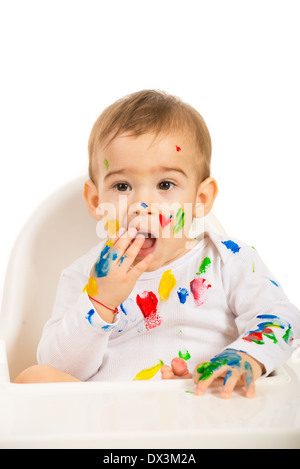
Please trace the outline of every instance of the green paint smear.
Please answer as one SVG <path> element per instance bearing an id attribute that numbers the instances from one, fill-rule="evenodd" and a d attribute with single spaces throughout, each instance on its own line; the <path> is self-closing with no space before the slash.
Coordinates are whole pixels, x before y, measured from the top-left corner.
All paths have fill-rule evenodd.
<path id="1" fill-rule="evenodd" d="M 197 272 L 197 276 L 198 275 L 205 273 L 206 273 L 207 269 L 210 267 L 211 263 L 211 259 L 209 257 L 205 257 L 202 262 L 199 268 L 199 272 Z"/>
<path id="2" fill-rule="evenodd" d="M 107 171 L 109 168 L 109 164 L 107 159 L 105 157 L 104 162 L 104 164 Z"/>
<path id="3" fill-rule="evenodd" d="M 173 230 L 174 235 L 175 234 L 182 230 L 184 225 L 184 218 L 185 214 L 182 208 L 179 208 L 176 214 L 175 218 L 175 222 Z"/>
<path id="4" fill-rule="evenodd" d="M 191 356 L 187 350 L 182 351 L 184 352 L 180 351 L 179 350 L 178 356 L 183 359 L 185 360 L 189 360 L 191 357 Z"/>

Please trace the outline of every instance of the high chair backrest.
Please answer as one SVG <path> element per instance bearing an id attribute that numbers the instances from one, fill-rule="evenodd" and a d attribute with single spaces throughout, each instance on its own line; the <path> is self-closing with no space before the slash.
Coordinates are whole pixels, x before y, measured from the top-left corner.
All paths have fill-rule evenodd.
<path id="1" fill-rule="evenodd" d="M 87 177 L 77 179 L 65 185 L 46 200 L 33 214 L 19 234 L 11 254 L 6 275 L 3 298 L 0 316 L 0 336 L 5 342 L 11 381 L 15 378 L 20 371 L 36 363 L 36 352 L 43 328 L 51 313 L 56 293 L 60 272 L 77 258 L 81 256 L 100 241 L 96 233 L 96 222 L 88 212 L 83 197 L 83 185 Z M 213 214 L 209 214 L 205 221 L 205 229 L 221 233 L 223 229 Z"/>

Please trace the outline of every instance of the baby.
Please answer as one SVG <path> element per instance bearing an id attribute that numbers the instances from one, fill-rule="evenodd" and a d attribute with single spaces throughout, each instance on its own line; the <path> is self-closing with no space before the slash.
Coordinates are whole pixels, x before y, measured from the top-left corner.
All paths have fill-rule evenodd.
<path id="1" fill-rule="evenodd" d="M 106 239 L 62 272 L 52 316 L 45 326 L 38 350 L 38 365 L 22 372 L 15 382 L 124 380 L 192 378 L 196 384 L 194 393 L 201 396 L 216 379 L 222 377 L 221 397 L 229 398 L 237 384 L 243 384 L 246 397 L 253 397 L 255 393 L 255 380 L 263 374 L 267 375 L 288 359 L 292 352 L 293 339 L 300 336 L 300 311 L 288 301 L 279 283 L 262 262 L 255 249 L 240 242 L 205 230 L 197 236 L 193 227 L 196 220 L 201 220 L 211 210 L 218 191 L 216 181 L 210 176 L 211 140 L 204 120 L 194 108 L 175 97 L 159 91 L 145 90 L 123 98 L 104 110 L 94 125 L 89 140 L 89 180 L 85 183 L 84 196 L 88 210 L 98 221 L 98 230 L 105 231 Z"/>

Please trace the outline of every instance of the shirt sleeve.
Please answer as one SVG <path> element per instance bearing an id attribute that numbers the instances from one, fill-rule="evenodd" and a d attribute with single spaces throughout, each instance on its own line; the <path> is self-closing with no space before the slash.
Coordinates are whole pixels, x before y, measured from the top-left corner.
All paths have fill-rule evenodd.
<path id="1" fill-rule="evenodd" d="M 39 363 L 50 365 L 83 381 L 87 380 L 97 373 L 101 366 L 111 332 L 118 324 L 118 319 L 112 324 L 106 323 L 97 313 L 87 294 L 83 289 L 89 279 L 81 273 L 67 269 L 61 274 L 52 315 L 46 324 L 38 347 L 37 356 Z"/>
<path id="2" fill-rule="evenodd" d="M 262 261 L 254 248 L 234 243 L 230 246 L 224 243 L 224 250 L 230 247 L 224 267 L 223 274 L 223 282 L 229 306 L 236 318 L 236 323 L 240 337 L 227 347 L 246 352 L 265 366 L 267 375 L 283 364 L 293 353 L 296 341 L 300 336 L 300 312 L 294 305 L 290 303 L 279 282 L 272 274 Z"/>

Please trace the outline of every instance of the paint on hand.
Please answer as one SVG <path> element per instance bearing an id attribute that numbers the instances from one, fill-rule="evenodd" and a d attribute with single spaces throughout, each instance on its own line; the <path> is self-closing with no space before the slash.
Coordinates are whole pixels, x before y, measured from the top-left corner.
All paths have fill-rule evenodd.
<path id="1" fill-rule="evenodd" d="M 259 345 L 265 345 L 264 336 L 272 340 L 274 344 L 279 343 L 272 328 L 277 328 L 285 330 L 285 334 L 281 337 L 286 343 L 290 345 L 294 339 L 293 333 L 290 324 L 287 322 L 274 315 L 260 315 L 256 318 L 268 320 L 258 324 L 258 328 L 253 331 L 247 332 L 243 338 L 244 341 L 253 342 Z"/>
<path id="2" fill-rule="evenodd" d="M 244 374 L 247 388 L 249 388 L 253 381 L 253 372 L 252 367 L 250 363 L 246 361 L 244 364 L 244 369 L 245 373 Z"/>
<path id="3" fill-rule="evenodd" d="M 175 219 L 173 231 L 174 234 L 176 234 L 183 229 L 184 225 L 184 220 L 185 214 L 182 208 L 179 208 L 176 214 Z"/>
<path id="4" fill-rule="evenodd" d="M 164 364 L 165 363 L 161 360 L 158 361 L 160 362 L 156 365 L 150 368 L 146 369 L 143 370 L 138 373 L 137 374 L 133 380 L 149 380 L 154 377 Z"/>
<path id="5" fill-rule="evenodd" d="M 162 275 L 158 290 L 161 302 L 162 301 L 167 301 L 169 298 L 171 292 L 177 283 L 175 278 L 171 271 L 172 270 L 167 270 Z"/>
<path id="6" fill-rule="evenodd" d="M 106 277 L 109 272 L 112 262 L 118 258 L 118 255 L 116 251 L 112 246 L 111 242 L 108 242 L 103 249 L 100 254 L 100 257 L 98 261 L 95 266 L 95 271 L 98 278 L 101 277 Z"/>
<path id="7" fill-rule="evenodd" d="M 179 351 L 178 356 L 184 360 L 186 360 L 186 361 L 190 359 L 191 357 L 190 352 L 189 354 L 188 350 L 182 350 L 184 351 Z"/>
<path id="8" fill-rule="evenodd" d="M 197 367 L 197 373 L 201 374 L 199 381 L 203 381 L 209 379 L 213 375 L 214 371 L 218 370 L 221 366 L 229 366 L 236 369 L 240 372 L 240 363 L 242 359 L 237 350 L 231 349 L 226 349 L 226 350 L 212 359 L 208 362 L 203 363 L 198 369 Z"/>
<path id="9" fill-rule="evenodd" d="M 120 226 L 119 221 L 117 220 L 108 220 L 106 225 L 109 233 L 112 236 L 119 230 Z"/>
<path id="10" fill-rule="evenodd" d="M 176 151 L 179 152 L 181 151 L 181 148 L 180 147 L 176 145 Z"/>
<path id="11" fill-rule="evenodd" d="M 163 229 L 171 222 L 172 216 L 171 214 L 169 217 L 167 217 L 161 214 L 159 214 L 159 220 L 160 224 Z"/>
<path id="12" fill-rule="evenodd" d="M 209 257 L 205 257 L 200 265 L 199 270 L 197 273 L 197 275 L 202 275 L 200 274 L 206 273 L 211 264 L 211 259 Z"/>
<path id="13" fill-rule="evenodd" d="M 90 277 L 87 285 L 84 287 L 83 292 L 87 292 L 88 296 L 90 296 L 92 297 L 98 294 L 98 288 L 96 280 L 92 277 Z"/>
<path id="14" fill-rule="evenodd" d="M 232 370 L 228 370 L 225 376 L 224 383 L 223 382 L 224 386 L 225 386 L 229 378 L 230 379 L 232 375 Z"/>
<path id="15" fill-rule="evenodd" d="M 185 303 L 187 299 L 188 294 L 189 296 L 188 290 L 185 288 L 179 288 L 177 292 L 179 299 L 181 304 L 185 304 Z"/>
<path id="16" fill-rule="evenodd" d="M 105 157 L 104 160 L 103 160 L 106 171 L 109 169 L 109 164 L 107 159 Z"/>
<path id="17" fill-rule="evenodd" d="M 207 293 L 209 288 L 211 288 L 211 285 L 206 283 L 206 279 L 205 279 L 201 277 L 196 277 L 195 279 L 190 282 L 190 287 L 195 303 L 197 306 L 201 306 L 207 299 Z"/>
<path id="18" fill-rule="evenodd" d="M 223 243 L 227 248 L 227 249 L 232 251 L 235 254 L 239 252 L 241 248 L 240 247 L 240 246 L 231 240 L 227 240 L 229 241 L 222 241 L 222 245 Z"/>
<path id="19" fill-rule="evenodd" d="M 137 295 L 136 300 L 137 304 L 139 307 L 144 317 L 145 325 L 146 329 L 149 330 L 158 326 L 161 324 L 162 320 L 157 310 L 158 300 L 156 296 L 153 292 L 144 291 L 143 293 Z"/>

